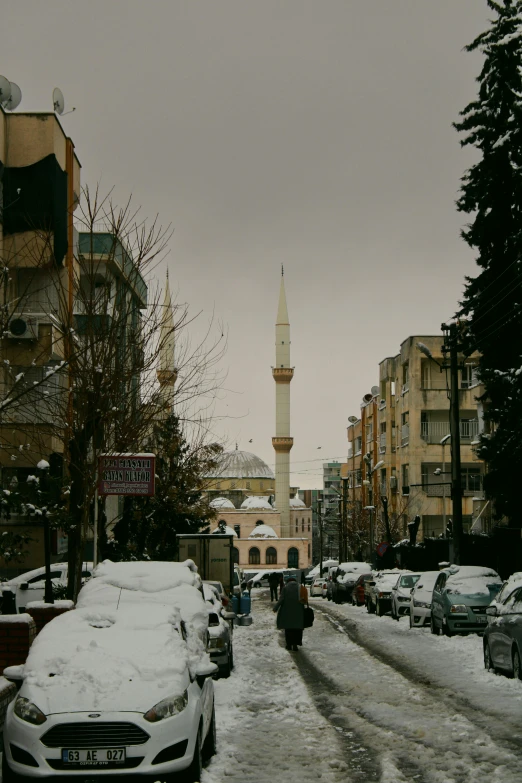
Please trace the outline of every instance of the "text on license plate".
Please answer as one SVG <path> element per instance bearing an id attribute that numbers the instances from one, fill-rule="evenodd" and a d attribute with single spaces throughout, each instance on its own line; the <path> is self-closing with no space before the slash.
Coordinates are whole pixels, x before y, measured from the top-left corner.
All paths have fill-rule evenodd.
<path id="1" fill-rule="evenodd" d="M 126 757 L 126 748 L 114 748 L 112 749 L 62 749 L 62 763 L 67 764 L 86 766 L 105 766 L 111 764 L 121 764 L 125 763 Z"/>
<path id="2" fill-rule="evenodd" d="M 479 625 L 480 624 L 486 624 L 487 622 L 487 618 L 484 614 L 484 616 L 476 616 L 476 618 L 475 618 Z"/>

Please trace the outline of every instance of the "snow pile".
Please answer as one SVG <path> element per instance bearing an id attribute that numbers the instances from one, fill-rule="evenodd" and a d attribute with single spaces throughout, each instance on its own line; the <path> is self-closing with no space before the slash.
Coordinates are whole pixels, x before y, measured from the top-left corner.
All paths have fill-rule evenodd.
<path id="1" fill-rule="evenodd" d="M 113 710 L 116 703 L 119 710 L 146 711 L 166 696 L 181 695 L 188 685 L 188 667 L 193 668 L 187 648 L 179 632 L 180 613 L 176 608 L 149 604 L 141 611 L 133 604 L 116 608 L 86 607 L 63 614 L 44 627 L 32 645 L 25 667 L 25 683 L 29 688 L 29 695 L 46 714 L 57 712 L 92 710 Z"/>
<path id="2" fill-rule="evenodd" d="M 269 502 L 267 497 L 255 496 L 250 496 L 245 499 L 241 505 L 241 509 L 248 510 L 268 510 L 273 511 L 273 508 Z"/>
<path id="3" fill-rule="evenodd" d="M 53 608 L 53 607 L 63 609 L 73 609 L 75 605 L 73 601 L 64 599 L 65 600 L 57 600 L 52 603 L 47 603 L 44 601 L 33 601 L 26 604 L 27 609 L 31 609 Z"/>
<path id="4" fill-rule="evenodd" d="M 214 534 L 222 534 L 231 535 L 237 538 L 237 535 L 233 528 L 226 526 L 225 525 L 223 530 L 218 526 L 215 530 L 211 531 Z"/>
<path id="5" fill-rule="evenodd" d="M 278 538 L 278 537 L 273 528 L 267 525 L 257 525 L 248 537 L 250 539 L 261 539 Z"/>
<path id="6" fill-rule="evenodd" d="M 448 570 L 450 574 L 446 583 L 446 592 L 453 595 L 484 595 L 489 596 L 491 591 L 495 592 L 501 587 L 501 580 L 498 574 L 491 569 L 471 566 L 462 566 L 464 567 L 451 566 Z"/>
<path id="7" fill-rule="evenodd" d="M 293 497 L 295 498 L 290 498 L 289 504 L 291 509 L 292 508 L 306 508 L 306 504 L 298 497 Z"/>
<path id="8" fill-rule="evenodd" d="M 223 497 L 217 497 L 210 502 L 210 507 L 217 509 L 230 509 L 234 510 L 235 508 L 234 504 L 228 499 Z"/>

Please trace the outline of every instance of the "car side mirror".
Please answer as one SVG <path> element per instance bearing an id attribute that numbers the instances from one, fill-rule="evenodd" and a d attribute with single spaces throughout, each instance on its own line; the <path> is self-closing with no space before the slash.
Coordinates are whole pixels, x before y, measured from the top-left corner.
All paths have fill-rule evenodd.
<path id="1" fill-rule="evenodd" d="M 3 672 L 3 675 L 7 680 L 16 684 L 21 684 L 24 678 L 24 665 L 13 665 L 5 668 Z"/>
<path id="2" fill-rule="evenodd" d="M 486 615 L 491 616 L 493 617 L 498 615 L 498 607 L 495 605 L 491 606 L 488 606 L 485 611 Z M 5 677 L 5 672 L 4 675 Z"/>
<path id="3" fill-rule="evenodd" d="M 29 583 L 27 582 L 22 582 L 19 586 L 20 589 L 23 590 L 28 590 L 29 588 Z"/>
<path id="4" fill-rule="evenodd" d="M 204 684 L 205 680 L 217 673 L 219 669 L 217 665 L 209 661 L 207 662 L 200 662 L 196 668 L 195 673 L 195 678 L 197 682 L 199 687 L 202 688 Z"/>

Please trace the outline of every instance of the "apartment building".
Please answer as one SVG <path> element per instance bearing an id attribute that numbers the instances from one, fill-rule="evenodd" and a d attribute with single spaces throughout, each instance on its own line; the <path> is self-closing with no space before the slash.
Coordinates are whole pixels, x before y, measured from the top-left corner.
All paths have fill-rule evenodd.
<path id="1" fill-rule="evenodd" d="M 348 460 L 344 470 L 348 476 L 354 521 L 357 513 L 368 516 L 374 513 L 377 535 L 382 517 L 382 496 L 387 498 L 390 519 L 396 535 L 407 537 L 407 524 L 418 514 L 421 518 L 419 537 L 442 535 L 451 516 L 451 447 L 449 433 L 449 403 L 446 373 L 439 365 L 443 363 L 443 336 L 411 336 L 401 344 L 400 354 L 383 359 L 379 366 L 379 385 L 363 397 L 360 416 L 351 421 L 348 430 Z M 459 376 L 460 425 L 463 490 L 463 515 L 464 529 L 469 531 L 482 499 L 483 464 L 477 457 L 473 448 L 479 432 L 478 387 L 476 376 L 477 354 L 467 358 L 461 357 Z M 429 358 L 418 349 L 418 342 L 426 346 L 434 359 Z"/>

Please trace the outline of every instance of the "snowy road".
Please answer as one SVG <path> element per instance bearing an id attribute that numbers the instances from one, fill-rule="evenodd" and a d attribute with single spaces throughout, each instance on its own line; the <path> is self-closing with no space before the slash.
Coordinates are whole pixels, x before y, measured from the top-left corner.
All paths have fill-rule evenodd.
<path id="1" fill-rule="evenodd" d="M 406 618 L 400 622 L 368 615 L 361 609 L 313 601 L 317 619 L 312 629 L 305 631 L 304 647 L 297 655 L 287 652 L 282 645 L 265 591 L 258 591 L 254 605 L 254 626 L 235 631 L 236 671 L 229 680 L 216 682 L 220 751 L 204 774 L 202 783 L 220 783 L 225 780 L 264 783 L 276 776 L 295 776 L 301 781 L 388 783 L 476 783 L 486 780 L 501 783 L 522 782 L 522 683 L 484 672 L 480 637 L 448 638 L 431 636 L 428 630 L 410 630 Z"/>

